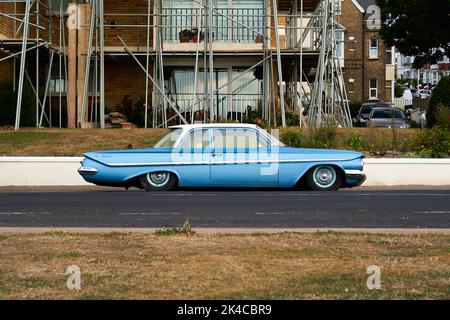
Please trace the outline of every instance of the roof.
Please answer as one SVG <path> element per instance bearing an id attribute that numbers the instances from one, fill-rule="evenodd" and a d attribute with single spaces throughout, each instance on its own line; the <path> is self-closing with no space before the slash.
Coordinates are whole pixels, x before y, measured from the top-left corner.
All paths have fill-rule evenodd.
<path id="1" fill-rule="evenodd" d="M 204 124 L 197 124 L 177 125 L 171 126 L 168 128 L 181 128 L 185 129 L 198 128 L 221 127 L 234 128 L 232 127 L 239 128 L 257 128 L 257 125 L 253 124 L 235 123 L 208 123 Z"/>
<path id="2" fill-rule="evenodd" d="M 352 0 L 353 3 L 355 3 L 355 5 L 359 5 L 364 11 L 361 12 L 365 12 L 369 6 L 374 5 L 376 5 L 376 1 L 374 0 Z"/>

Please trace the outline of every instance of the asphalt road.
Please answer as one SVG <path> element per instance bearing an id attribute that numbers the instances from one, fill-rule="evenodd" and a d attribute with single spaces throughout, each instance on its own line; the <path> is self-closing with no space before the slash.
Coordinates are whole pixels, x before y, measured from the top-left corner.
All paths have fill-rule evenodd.
<path id="1" fill-rule="evenodd" d="M 0 192 L 0 227 L 144 227 L 155 228 L 179 226 L 188 218 L 193 227 L 224 228 L 228 227 L 263 228 L 450 228 L 450 190 L 361 190 L 356 189 L 328 193 L 319 192 L 266 190 L 196 191 L 191 190 L 155 193 L 132 191 L 27 192 Z"/>

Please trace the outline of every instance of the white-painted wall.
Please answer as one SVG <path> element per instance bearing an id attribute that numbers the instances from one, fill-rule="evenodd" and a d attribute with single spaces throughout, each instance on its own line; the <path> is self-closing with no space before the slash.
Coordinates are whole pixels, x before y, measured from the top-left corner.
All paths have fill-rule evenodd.
<path id="1" fill-rule="evenodd" d="M 0 157 L 0 186 L 78 186 L 89 185 L 79 175 L 77 170 L 80 166 L 81 157 Z M 392 186 L 409 185 L 450 186 L 450 159 L 407 159 L 365 158 L 364 172 L 368 176 L 364 186 Z"/>
<path id="2" fill-rule="evenodd" d="M 83 157 L 0 157 L 0 186 L 62 186 L 73 186 L 88 185 L 77 172 Z"/>
<path id="3" fill-rule="evenodd" d="M 365 161 L 364 171 L 367 176 L 367 181 L 363 184 L 366 186 L 388 186 L 411 185 L 450 186 L 450 159 L 414 159 L 402 158 L 396 159 L 374 158 L 368 158 L 363 160 Z"/>

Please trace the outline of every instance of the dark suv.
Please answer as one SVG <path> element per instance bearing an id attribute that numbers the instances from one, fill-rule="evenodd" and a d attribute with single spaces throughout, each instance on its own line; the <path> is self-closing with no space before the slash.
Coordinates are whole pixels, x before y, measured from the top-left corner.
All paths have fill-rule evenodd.
<path id="1" fill-rule="evenodd" d="M 363 103 L 360 108 L 357 115 L 357 126 L 363 127 L 367 126 L 367 122 L 369 119 L 370 114 L 373 108 L 380 107 L 386 108 L 384 107 L 390 107 L 386 104 L 380 103 Z"/>

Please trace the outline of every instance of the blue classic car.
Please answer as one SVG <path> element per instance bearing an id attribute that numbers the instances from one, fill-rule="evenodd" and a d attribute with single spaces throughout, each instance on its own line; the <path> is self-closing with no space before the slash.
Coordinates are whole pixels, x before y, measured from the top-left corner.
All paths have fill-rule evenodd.
<path id="1" fill-rule="evenodd" d="M 149 191 L 168 190 L 178 187 L 272 187 L 289 188 L 305 183 L 311 190 L 336 190 L 341 187 L 360 186 L 364 181 L 362 153 L 349 151 L 293 148 L 286 146 L 273 136 L 255 125 L 245 124 L 195 124 L 174 126 L 170 127 L 168 132 L 153 148 L 90 152 L 84 154 L 85 157 L 78 172 L 88 182 L 103 186 L 136 187 Z"/>

